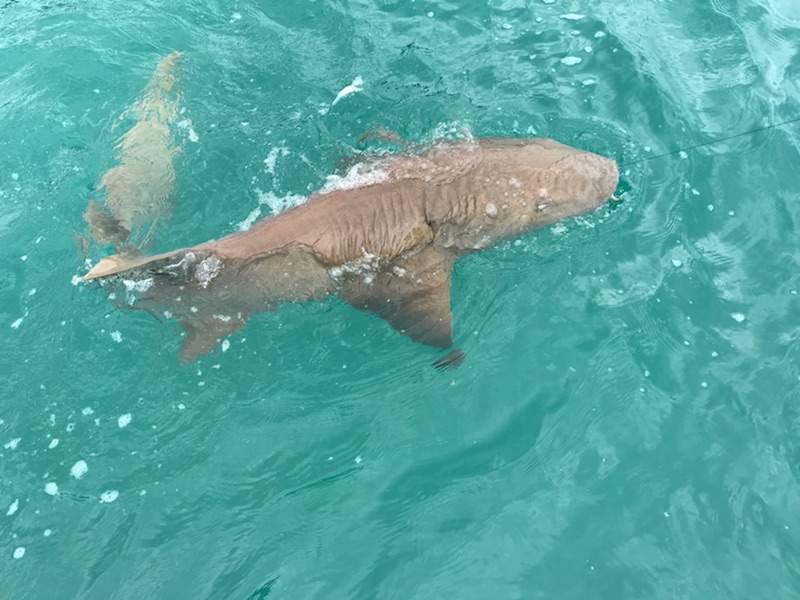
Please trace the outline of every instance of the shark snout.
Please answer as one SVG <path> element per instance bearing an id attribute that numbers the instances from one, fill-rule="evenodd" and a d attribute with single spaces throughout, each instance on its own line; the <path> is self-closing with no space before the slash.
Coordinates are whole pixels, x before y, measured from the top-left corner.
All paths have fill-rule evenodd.
<path id="1" fill-rule="evenodd" d="M 585 151 L 575 151 L 558 162 L 555 168 L 557 184 L 551 197 L 562 205 L 561 216 L 569 216 L 594 209 L 613 197 L 617 187 L 619 178 L 619 172 L 616 162 L 600 155 Z"/>
<path id="2" fill-rule="evenodd" d="M 576 156 L 576 171 L 586 179 L 587 187 L 591 190 L 589 202 L 599 205 L 613 197 L 619 181 L 619 172 L 617 164 L 614 160 L 589 152 L 583 152 Z"/>

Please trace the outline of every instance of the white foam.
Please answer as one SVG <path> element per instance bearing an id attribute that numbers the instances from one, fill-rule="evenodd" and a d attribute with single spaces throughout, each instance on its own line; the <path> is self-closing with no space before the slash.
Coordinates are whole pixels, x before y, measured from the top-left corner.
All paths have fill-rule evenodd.
<path id="1" fill-rule="evenodd" d="M 285 196 L 278 196 L 271 192 L 263 192 L 257 189 L 258 201 L 259 205 L 266 205 L 272 214 L 278 214 L 288 209 L 303 203 L 306 199 L 304 196 L 289 194 Z"/>
<path id="2" fill-rule="evenodd" d="M 82 282 L 82 278 L 78 275 L 73 275 L 71 279 L 71 285 L 76 286 Z"/>
<path id="3" fill-rule="evenodd" d="M 44 491 L 49 495 L 54 496 L 59 493 L 58 485 L 54 482 L 49 482 L 45 484 Z"/>
<path id="4" fill-rule="evenodd" d="M 388 173 L 371 165 L 357 164 L 348 170 L 344 176 L 333 175 L 329 175 L 325 183 L 320 190 L 321 193 L 327 193 L 335 191 L 355 189 L 384 182 L 388 180 Z"/>
<path id="5" fill-rule="evenodd" d="M 48 528 L 46 529 L 45 529 L 43 533 L 44 537 L 50 537 L 52 534 L 52 530 Z"/>
<path id="6" fill-rule="evenodd" d="M 199 137 L 193 127 L 191 119 L 184 119 L 177 123 L 178 127 L 187 131 L 188 137 L 191 142 L 195 143 L 199 142 Z"/>
<path id="7" fill-rule="evenodd" d="M 443 122 L 436 126 L 430 137 L 432 143 L 444 140 L 461 140 L 470 142 L 474 142 L 474 136 L 469 125 L 461 121 L 448 121 Z M 468 148 L 472 150 L 477 150 L 479 146 L 475 145 Z"/>
<path id="8" fill-rule="evenodd" d="M 348 96 L 355 93 L 363 91 L 363 80 L 361 76 L 357 76 L 351 83 L 340 90 L 335 98 L 331 104 L 331 106 L 335 106 L 339 101 Z"/>
<path id="9" fill-rule="evenodd" d="M 289 152 L 288 148 L 284 147 L 273 147 L 270 151 L 268 155 L 264 160 L 265 170 L 271 174 L 275 176 L 275 169 L 278 157 L 283 155 L 283 157 L 288 156 Z"/>
<path id="10" fill-rule="evenodd" d="M 131 422 L 132 416 L 129 412 L 118 417 L 117 423 L 119 428 L 126 428 Z"/>
<path id="11" fill-rule="evenodd" d="M 122 337 L 122 333 L 117 330 L 110 332 L 111 339 L 117 343 L 121 343 L 123 338 Z"/>
<path id="12" fill-rule="evenodd" d="M 195 279 L 200 283 L 203 288 L 207 288 L 210 282 L 218 275 L 222 268 L 223 264 L 221 260 L 213 254 L 203 259 L 197 267 L 195 271 Z"/>
<path id="13" fill-rule="evenodd" d="M 566 13 L 568 14 L 561 15 L 561 18 L 566 20 L 575 21 L 582 20 L 585 16 L 580 14 L 574 13 Z"/>
<path id="14" fill-rule="evenodd" d="M 735 312 L 730 315 L 736 322 L 740 323 L 745 322 L 746 318 L 744 314 L 739 312 Z"/>
<path id="15" fill-rule="evenodd" d="M 145 292 L 151 288 L 154 282 L 154 278 L 147 278 L 140 280 L 133 280 L 123 279 L 122 282 L 127 292 L 137 292 L 141 293 Z"/>
<path id="16" fill-rule="evenodd" d="M 380 267 L 380 258 L 373 254 L 369 253 L 362 249 L 363 254 L 359 258 L 329 269 L 328 272 L 332 278 L 337 280 L 346 274 L 358 275 L 362 276 L 364 283 L 368 284 L 372 283 L 375 274 Z"/>
<path id="17" fill-rule="evenodd" d="M 20 437 L 9 440 L 4 446 L 5 449 L 15 450 L 18 446 L 20 441 L 22 441 Z"/>
<path id="18" fill-rule="evenodd" d="M 6 514 L 7 516 L 11 516 L 15 514 L 18 510 L 19 506 L 19 500 L 15 499 L 9 506 Z"/>
<path id="19" fill-rule="evenodd" d="M 85 407 L 81 411 L 84 416 L 89 416 L 93 414 L 94 414 L 94 410 L 90 407 Z"/>
<path id="20" fill-rule="evenodd" d="M 48 447 L 49 449 L 53 449 L 57 447 L 60 441 L 59 438 L 53 438 L 49 444 Z"/>
<path id="21" fill-rule="evenodd" d="M 261 214 L 261 208 L 257 207 L 251 211 L 246 218 L 237 224 L 237 228 L 241 231 L 246 231 L 257 221 Z"/>
<path id="22" fill-rule="evenodd" d="M 290 194 L 285 196 L 278 196 L 271 192 L 264 192 L 256 188 L 259 206 L 253 209 L 246 218 L 237 224 L 237 228 L 241 231 L 246 231 L 261 217 L 262 213 L 261 205 L 268 206 L 272 214 L 278 214 L 288 209 L 303 203 L 307 199 L 303 196 Z"/>
<path id="23" fill-rule="evenodd" d="M 77 479 L 81 479 L 88 471 L 88 466 L 85 460 L 79 460 L 70 468 L 70 474 L 73 478 Z"/>
<path id="24" fill-rule="evenodd" d="M 580 64 L 582 62 L 582 58 L 574 56 L 567 56 L 561 59 L 561 63 L 567 66 L 572 66 Z"/>
<path id="25" fill-rule="evenodd" d="M 221 345 L 221 349 L 223 353 L 227 351 L 230 347 L 230 341 L 226 339 L 222 341 Z"/>
<path id="26" fill-rule="evenodd" d="M 26 548 L 22 546 L 18 546 L 13 552 L 13 558 L 16 559 L 20 559 L 24 557 L 26 550 Z"/>
<path id="27" fill-rule="evenodd" d="M 108 490 L 103 492 L 100 496 L 100 503 L 111 503 L 115 501 L 119 496 L 119 492 L 116 490 Z"/>
<path id="28" fill-rule="evenodd" d="M 18 329 L 21 325 L 25 317 L 21 317 L 12 322 L 10 326 L 13 329 Z"/>

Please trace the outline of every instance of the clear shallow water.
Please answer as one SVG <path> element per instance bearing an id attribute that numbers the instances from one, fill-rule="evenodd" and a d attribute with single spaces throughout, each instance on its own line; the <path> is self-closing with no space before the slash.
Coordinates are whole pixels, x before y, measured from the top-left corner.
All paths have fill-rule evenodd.
<path id="1" fill-rule="evenodd" d="M 797 223 L 800 218 L 797 125 L 647 162 L 642 159 L 800 115 L 800 8 L 787 0 L 683 2 L 363 2 L 217 3 L 4 2 L 0 7 L 0 503 L 0 576 L 8 598 L 790 598 L 800 593 L 800 328 Z M 464 126 L 477 135 L 545 135 L 615 157 L 623 167 L 623 204 L 461 260 L 454 271 L 453 308 L 457 342 L 469 355 L 463 368 L 443 375 L 429 368 L 437 353 L 411 343 L 380 321 L 336 301 L 285 308 L 253 319 L 229 346 L 189 367 L 177 364 L 178 327 L 114 308 L 100 288 L 70 281 L 85 269 L 76 236 L 85 232 L 81 214 L 100 174 L 113 164 L 114 122 L 139 95 L 158 59 L 176 48 L 187 54 L 180 86 L 197 142 L 182 134 L 175 213 L 155 234 L 156 250 L 192 243 L 233 231 L 258 207 L 264 215 L 288 196 L 309 193 L 354 152 L 357 137 L 375 123 L 418 141 Z M 365 88 L 328 108 L 337 93 L 359 75 Z"/>

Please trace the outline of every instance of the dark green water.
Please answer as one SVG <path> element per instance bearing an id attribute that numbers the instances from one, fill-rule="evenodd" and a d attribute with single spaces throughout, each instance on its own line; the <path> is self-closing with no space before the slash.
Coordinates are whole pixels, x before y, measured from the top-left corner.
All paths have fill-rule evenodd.
<path id="1" fill-rule="evenodd" d="M 800 593 L 800 248 L 800 124 L 653 160 L 653 156 L 800 116 L 800 4 L 792 0 L 315 1 L 126 3 L 28 0 L 0 3 L 0 595 L 5 598 L 172 599 L 796 598 Z M 429 367 L 437 355 L 338 301 L 292 306 L 252 319 L 229 346 L 188 367 L 177 363 L 178 329 L 141 313 L 116 310 L 100 287 L 71 282 L 86 269 L 76 236 L 85 233 L 82 212 L 101 173 L 114 164 L 115 121 L 140 94 L 157 59 L 176 48 L 187 54 L 181 82 L 184 113 L 174 214 L 155 234 L 156 249 L 174 248 L 231 232 L 258 207 L 264 215 L 284 197 L 308 194 L 351 155 L 359 134 L 377 124 L 420 142 L 464 127 L 476 135 L 546 136 L 609 155 L 623 166 L 622 204 L 466 258 L 455 266 L 452 304 L 457 342 L 469 356 L 462 368 L 442 375 Z M 326 110 L 337 93 L 359 75 L 364 88 Z"/>

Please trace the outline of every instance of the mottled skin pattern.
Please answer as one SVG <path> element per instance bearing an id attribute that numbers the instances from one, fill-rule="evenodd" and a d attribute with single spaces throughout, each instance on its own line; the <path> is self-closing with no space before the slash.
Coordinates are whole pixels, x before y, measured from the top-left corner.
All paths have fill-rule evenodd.
<path id="1" fill-rule="evenodd" d="M 482 249 L 505 238 L 592 210 L 612 196 L 619 176 L 614 161 L 545 139 L 484 139 L 476 141 L 440 142 L 421 154 L 392 155 L 362 166 L 362 172 L 382 175 L 363 187 L 316 193 L 301 206 L 260 222 L 247 231 L 185 249 L 146 258 L 109 257 L 101 261 L 86 275 L 86 280 L 122 274 L 131 279 L 153 278 L 153 284 L 141 297 L 142 306 L 167 307 L 188 331 L 181 357 L 188 360 L 208 351 L 222 337 L 242 326 L 250 313 L 271 309 L 281 302 L 318 299 L 336 292 L 353 305 L 384 317 L 393 327 L 417 341 L 445 349 L 452 344 L 449 285 L 452 264 L 460 255 Z"/>

